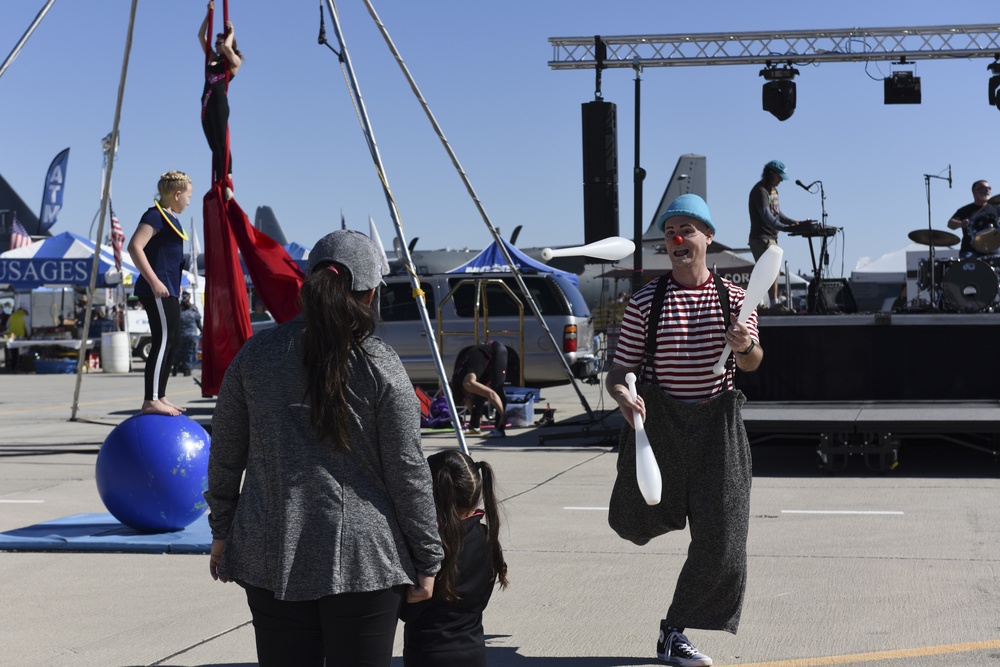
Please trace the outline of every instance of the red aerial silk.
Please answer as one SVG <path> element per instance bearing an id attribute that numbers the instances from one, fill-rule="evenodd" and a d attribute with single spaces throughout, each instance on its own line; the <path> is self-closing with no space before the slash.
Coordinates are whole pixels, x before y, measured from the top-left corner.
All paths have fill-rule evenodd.
<path id="1" fill-rule="evenodd" d="M 279 323 L 291 320 L 299 314 L 299 291 L 304 280 L 304 274 L 296 261 L 290 257 L 285 248 L 264 233 L 252 226 L 247 216 L 236 203 L 234 198 L 226 202 L 229 225 L 258 296 L 273 318 Z"/>
<path id="2" fill-rule="evenodd" d="M 218 395 L 225 372 L 235 355 L 252 333 L 250 322 L 247 290 L 237 251 L 241 253 L 258 295 L 265 307 L 279 323 L 293 319 L 299 312 L 298 292 L 304 280 L 303 272 L 281 245 L 252 226 L 247 216 L 234 199 L 224 200 L 223 189 L 232 185 L 224 168 L 219 180 L 205 196 L 203 202 L 206 292 L 202 345 L 202 396 L 209 397 Z M 212 13 L 209 9 L 207 43 L 212 43 Z M 229 135 L 227 127 L 226 148 L 227 161 L 229 153 Z M 224 4 L 224 15 L 228 20 L 228 0 Z M 206 65 L 210 55 L 206 51 Z"/>
<path id="3" fill-rule="evenodd" d="M 205 313 L 202 335 L 202 375 L 201 390 L 204 397 L 217 396 L 226 370 L 238 351 L 251 334 L 248 297 L 245 280 L 239 261 L 236 243 L 227 219 L 221 214 L 225 212 L 222 190 L 217 183 L 203 199 L 205 254 Z"/>

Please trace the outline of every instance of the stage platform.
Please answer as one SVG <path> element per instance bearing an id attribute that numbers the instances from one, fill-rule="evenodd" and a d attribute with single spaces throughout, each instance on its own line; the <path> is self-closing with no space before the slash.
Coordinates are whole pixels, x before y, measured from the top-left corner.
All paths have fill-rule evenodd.
<path id="1" fill-rule="evenodd" d="M 875 313 L 852 315 L 761 316 L 760 335 L 766 358 L 758 372 L 739 375 L 738 384 L 751 401 L 825 402 L 830 401 L 923 401 L 928 400 L 961 401 L 1000 400 L 997 371 L 1000 367 L 1000 313 L 953 314 L 947 313 L 904 314 Z"/>
<path id="2" fill-rule="evenodd" d="M 788 439 L 815 445 L 819 466 L 830 472 L 845 469 L 852 457 L 860 457 L 869 468 L 882 472 L 892 470 L 898 462 L 900 447 L 905 439 L 944 441 L 981 452 L 989 457 L 995 465 L 1000 461 L 1000 401 L 963 401 L 955 402 L 929 401 L 925 402 L 776 402 L 762 403 L 748 402 L 743 409 L 744 422 L 752 445 L 780 439 Z"/>
<path id="3" fill-rule="evenodd" d="M 978 450 L 997 460 L 1000 447 L 1000 313 L 872 313 L 868 314 L 761 316 L 760 335 L 766 358 L 756 373 L 738 375 L 737 385 L 749 398 L 743 414 L 752 443 L 787 437 L 816 443 L 820 465 L 832 471 L 844 467 L 849 456 L 863 456 L 870 467 L 885 471 L 895 466 L 901 441 L 908 438 L 935 438 Z"/>

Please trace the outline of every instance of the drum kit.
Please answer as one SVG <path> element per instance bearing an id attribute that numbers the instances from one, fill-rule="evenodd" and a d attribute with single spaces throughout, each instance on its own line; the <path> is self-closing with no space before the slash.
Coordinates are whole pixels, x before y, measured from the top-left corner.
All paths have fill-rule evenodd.
<path id="1" fill-rule="evenodd" d="M 929 246 L 930 256 L 919 261 L 917 288 L 930 293 L 932 307 L 953 312 L 969 313 L 999 311 L 1000 275 L 1000 194 L 988 200 L 986 207 L 970 219 L 968 228 L 972 250 L 980 256 L 961 259 L 945 259 L 939 260 L 934 257 L 934 247 L 950 247 L 961 242 L 956 234 L 940 230 L 922 229 L 908 233 L 908 237 L 914 242 Z"/>

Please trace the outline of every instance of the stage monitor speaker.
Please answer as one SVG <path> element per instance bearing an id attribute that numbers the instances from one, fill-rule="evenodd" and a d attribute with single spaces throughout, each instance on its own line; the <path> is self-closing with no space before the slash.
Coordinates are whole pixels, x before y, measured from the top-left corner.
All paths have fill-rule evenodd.
<path id="1" fill-rule="evenodd" d="M 616 106 L 612 103 L 596 100 L 582 105 L 582 125 L 585 245 L 612 236 L 619 236 L 618 203 L 618 184 Z"/>
<path id="2" fill-rule="evenodd" d="M 807 296 L 808 313 L 813 314 L 848 314 L 857 312 L 857 307 L 848 282 L 844 279 L 824 279 L 819 281 L 814 280 L 809 286 Z"/>

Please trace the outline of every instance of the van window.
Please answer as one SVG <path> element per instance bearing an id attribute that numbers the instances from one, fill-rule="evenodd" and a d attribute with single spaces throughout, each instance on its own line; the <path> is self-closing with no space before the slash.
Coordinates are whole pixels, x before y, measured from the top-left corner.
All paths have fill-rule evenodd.
<path id="1" fill-rule="evenodd" d="M 412 293 L 412 287 L 409 281 L 404 282 L 392 282 L 380 288 L 380 311 L 382 322 L 414 321 L 420 320 L 418 304 Z M 433 290 L 429 284 L 424 283 L 425 300 L 432 321 L 435 316 Z"/>
<path id="2" fill-rule="evenodd" d="M 526 287 L 543 315 L 568 315 L 565 300 L 556 286 L 546 278 L 541 277 L 523 276 Z M 490 317 L 512 316 L 517 317 L 519 308 L 505 289 L 494 283 L 487 283 L 485 291 Z M 456 290 L 453 298 L 457 315 L 461 317 L 470 317 L 474 316 L 475 285 L 472 281 L 461 286 Z M 504 282 L 523 304 L 525 318 L 531 317 L 530 307 L 523 298 L 519 287 L 514 277 L 502 277 Z M 449 279 L 449 290 L 455 288 L 463 279 Z"/>

